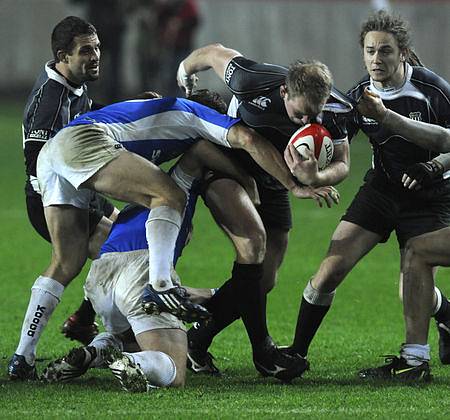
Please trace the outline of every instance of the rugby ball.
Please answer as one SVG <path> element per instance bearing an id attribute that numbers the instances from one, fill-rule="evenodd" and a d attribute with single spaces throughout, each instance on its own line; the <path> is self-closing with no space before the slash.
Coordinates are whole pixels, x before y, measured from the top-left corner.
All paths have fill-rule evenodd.
<path id="1" fill-rule="evenodd" d="M 313 153 L 318 162 L 318 167 L 320 171 L 330 164 L 333 156 L 334 148 L 330 133 L 326 128 L 321 125 L 316 123 L 312 123 L 304 126 L 297 130 L 291 137 L 289 143 L 293 145 L 301 156 L 305 159 L 308 159 L 304 151 L 308 149 Z"/>

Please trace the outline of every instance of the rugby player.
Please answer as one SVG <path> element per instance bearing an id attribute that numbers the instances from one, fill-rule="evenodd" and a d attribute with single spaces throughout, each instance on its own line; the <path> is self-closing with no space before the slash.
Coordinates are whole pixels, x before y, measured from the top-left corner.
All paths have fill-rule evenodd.
<path id="1" fill-rule="evenodd" d="M 449 168 L 449 155 L 438 155 L 445 148 L 438 149 L 432 139 L 437 131 L 442 134 L 449 126 L 450 104 L 450 89 L 448 83 L 436 74 L 421 65 L 420 61 L 411 48 L 410 34 L 406 24 L 403 20 L 384 11 L 378 11 L 364 22 L 360 34 L 360 45 L 363 50 L 365 65 L 368 73 L 348 94 L 356 101 L 360 101 L 359 110 L 367 115 L 357 112 L 348 124 L 350 139 L 361 129 L 368 137 L 373 150 L 373 167 L 367 173 L 363 184 L 333 234 L 327 255 L 303 292 L 294 341 L 289 351 L 306 357 L 310 344 L 332 303 L 336 289 L 359 260 L 378 244 L 386 241 L 391 232 L 395 231 L 400 250 L 400 296 L 405 298 L 405 310 L 410 314 L 408 307 L 413 295 L 419 300 L 423 289 L 402 291 L 402 277 L 411 274 L 412 259 L 407 263 L 405 248 L 407 241 L 416 238 L 418 243 L 420 235 L 446 227 L 450 222 L 450 184 L 443 172 L 445 168 Z M 424 345 L 411 345 L 407 343 L 402 348 L 400 358 L 390 358 L 386 366 L 360 371 L 362 378 L 380 377 L 413 380 L 429 379 L 429 348 Z M 448 327 L 443 326 L 450 318 L 450 308 L 446 297 L 436 288 L 433 297 L 430 291 L 427 297 L 428 311 L 433 313 L 438 323 L 441 345 L 450 345 Z M 379 96 L 387 110 L 383 110 L 383 117 L 368 114 L 363 104 L 374 94 Z M 423 183 L 420 189 L 414 189 L 418 179 L 421 183 L 428 175 L 433 174 L 428 183 Z"/>
<path id="2" fill-rule="evenodd" d="M 147 248 L 145 225 L 149 210 L 141 207 L 132 206 L 122 211 L 109 236 L 100 251 L 100 258 L 93 262 L 86 281 L 85 290 L 96 311 L 101 317 L 107 332 L 97 336 L 89 346 L 72 350 L 66 356 L 51 363 L 44 372 L 44 378 L 49 381 L 66 381 L 82 375 L 88 368 L 99 366 L 106 360 L 125 390 L 144 391 L 156 386 L 183 386 L 185 382 L 187 344 L 185 331 L 181 322 L 175 316 L 165 313 L 148 316 L 138 302 L 148 277 Z M 202 141 L 195 144 L 183 155 L 171 172 L 171 177 L 187 194 L 187 203 L 182 225 L 177 239 L 173 263 L 175 267 L 192 229 L 191 223 L 198 194 L 204 190 L 201 181 L 204 169 L 222 169 L 224 165 L 228 165 L 228 175 L 235 179 L 226 181 L 235 183 L 238 196 L 245 200 L 249 197 L 237 181 L 243 182 L 243 176 L 235 167 L 231 161 L 209 142 Z M 290 365 L 284 369 L 284 379 L 295 376 L 302 365 L 301 359 L 292 359 L 284 359 Z M 211 296 L 211 290 L 186 289 L 191 298 L 195 295 L 203 301 Z M 123 349 L 133 344 L 135 338 L 138 344 L 138 353 L 120 353 Z"/>
<path id="3" fill-rule="evenodd" d="M 88 95 L 86 82 L 95 81 L 99 78 L 100 62 L 100 44 L 95 27 L 82 19 L 74 16 L 67 16 L 54 27 L 51 37 L 51 45 L 54 59 L 45 64 L 44 69 L 38 77 L 28 98 L 23 119 L 23 142 L 27 180 L 25 188 L 27 212 L 31 224 L 41 237 L 50 242 L 50 236 L 45 219 L 41 196 L 36 174 L 36 164 L 39 153 L 46 141 L 53 137 L 57 132 L 76 117 L 90 110 L 102 107 L 92 102 Z M 99 194 L 93 194 L 89 207 L 89 247 L 94 250 L 102 243 L 98 241 L 109 231 L 113 220 L 117 217 L 118 211 L 113 205 Z M 94 319 L 95 315 L 89 302 L 85 299 L 80 307 L 64 324 L 63 331 L 67 337 L 89 343 L 98 331 Z"/>
<path id="4" fill-rule="evenodd" d="M 210 315 L 200 305 L 192 304 L 179 287 L 174 286 L 170 277 L 170 266 L 185 204 L 185 193 L 157 165 L 180 155 L 202 137 L 225 146 L 245 149 L 270 173 L 295 195 L 299 197 L 309 196 L 318 199 L 322 193 L 329 194 L 327 190 L 316 193 L 309 188 L 302 188 L 296 184 L 282 159 L 270 143 L 234 119 L 195 102 L 178 98 L 164 98 L 121 102 L 83 115 L 73 121 L 45 144 L 38 158 L 37 172 L 53 249 L 51 264 L 35 282 L 23 325 L 20 343 L 7 368 L 11 379 L 27 379 L 36 377 L 34 363 L 36 346 L 47 321 L 58 303 L 66 285 L 79 273 L 86 259 L 88 233 L 87 210 L 92 191 L 101 192 L 120 200 L 136 203 L 152 209 L 146 224 L 149 247 L 149 283 L 144 291 L 143 302 L 148 310 L 157 307 L 161 310 L 171 312 L 188 321 Z M 257 195 L 249 185 L 247 191 L 253 199 Z"/>
<path id="5" fill-rule="evenodd" d="M 347 176 L 349 169 L 349 156 L 346 127 L 339 117 L 352 109 L 351 101 L 332 87 L 332 75 L 325 65 L 316 61 L 295 63 L 288 69 L 279 65 L 257 63 L 243 56 L 238 52 L 218 44 L 212 44 L 194 51 L 179 64 L 177 83 L 189 94 L 197 82 L 197 72 L 212 68 L 234 94 L 228 110 L 229 115 L 238 116 L 247 126 L 251 127 L 270 141 L 282 156 L 291 135 L 306 122 L 320 120 L 332 134 L 335 150 L 332 162 L 327 168 L 319 172 L 315 158 L 303 162 L 293 171 L 301 183 L 314 186 L 335 185 Z M 293 226 L 288 191 L 272 176 L 254 164 L 246 152 L 232 151 L 231 155 L 256 179 L 261 200 L 256 221 L 253 212 L 247 219 L 231 217 L 232 211 L 242 213 L 236 209 L 237 203 L 229 199 L 234 194 L 225 184 L 216 183 L 211 190 L 208 204 L 217 223 L 227 232 L 235 232 L 257 246 L 259 253 L 256 264 L 249 266 L 242 265 L 239 259 L 245 250 L 239 254 L 233 268 L 232 277 L 207 305 L 213 316 L 213 320 L 189 331 L 189 357 L 195 371 L 217 371 L 207 350 L 215 335 L 248 310 L 248 304 L 240 303 L 238 291 L 246 288 L 256 290 L 254 279 L 262 278 L 263 296 L 275 286 L 278 271 L 286 251 L 289 231 Z M 263 298 L 264 310 L 257 319 L 247 321 L 246 328 L 256 331 L 254 349 L 265 334 L 261 327 L 265 322 L 265 295 Z M 340 198 L 335 192 L 335 203 Z M 330 200 L 326 205 L 331 206 L 334 201 Z M 216 173 L 215 178 L 223 177 Z"/>

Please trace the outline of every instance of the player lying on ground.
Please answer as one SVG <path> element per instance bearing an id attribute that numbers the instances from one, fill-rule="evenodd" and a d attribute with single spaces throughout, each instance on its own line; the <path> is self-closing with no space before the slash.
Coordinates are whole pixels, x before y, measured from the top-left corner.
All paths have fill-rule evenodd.
<path id="1" fill-rule="evenodd" d="M 352 108 L 346 98 L 332 87 L 332 77 L 327 67 L 319 62 L 297 62 L 288 69 L 277 65 L 257 63 L 244 57 L 238 52 L 218 44 L 212 44 L 194 51 L 179 65 L 178 82 L 188 95 L 197 82 L 195 73 L 212 68 L 226 84 L 234 95 L 229 108 L 229 115 L 238 116 L 247 125 L 269 140 L 282 156 L 291 135 L 303 124 L 319 117 L 332 134 L 335 147 L 333 162 L 319 174 L 317 165 L 304 165 L 298 169 L 296 176 L 305 184 L 320 185 L 335 185 L 347 176 L 349 167 L 348 148 L 345 125 L 339 121 L 336 112 L 321 112 L 325 109 L 346 112 Z M 255 165 L 247 154 L 231 150 L 231 154 L 256 179 L 262 203 L 257 209 L 242 209 L 238 202 L 229 199 L 235 192 L 225 181 L 215 183 L 208 191 L 207 203 L 218 225 L 226 232 L 241 240 L 231 278 L 207 306 L 213 314 L 213 321 L 189 332 L 189 352 L 194 369 L 216 373 L 207 350 L 215 335 L 241 316 L 250 335 L 254 350 L 265 335 L 265 310 L 255 319 L 250 319 L 244 315 L 249 305 L 239 299 L 243 290 L 255 288 L 255 284 L 262 284 L 263 291 L 267 293 L 275 286 L 278 270 L 281 264 L 287 247 L 289 231 L 293 225 L 288 192 L 272 176 Z M 241 218 L 231 217 L 237 212 L 246 216 Z M 266 298 L 263 294 L 260 298 L 264 307 Z M 213 178 L 224 178 L 219 173 Z M 253 263 L 242 264 L 244 259 Z"/>
<path id="2" fill-rule="evenodd" d="M 86 281 L 85 290 L 96 311 L 100 316 L 107 332 L 96 337 L 88 347 L 73 350 L 66 356 L 50 364 L 44 373 L 44 378 L 49 381 L 65 381 L 81 375 L 89 368 L 99 366 L 106 360 L 112 371 L 119 379 L 126 390 L 133 391 L 144 391 L 152 386 L 184 386 L 185 377 L 187 345 L 185 332 L 182 323 L 171 314 L 165 313 L 150 315 L 146 314 L 139 303 L 139 298 L 146 283 L 148 269 L 145 225 L 149 210 L 141 207 L 132 207 L 122 211 L 109 236 L 100 251 L 100 258 L 93 262 Z M 203 189 L 200 180 L 204 166 L 215 168 L 228 164 L 232 170 L 232 162 L 208 142 L 199 142 L 183 155 L 180 161 L 171 171 L 171 177 L 187 194 L 187 204 L 180 233 L 177 239 L 174 260 L 175 265 L 186 243 L 192 228 L 192 220 L 198 195 Z M 285 375 L 295 376 L 302 367 L 302 360 L 298 358 L 283 358 L 285 363 L 290 363 L 284 370 Z M 204 300 L 212 295 L 210 289 L 200 291 L 188 289 L 191 300 L 195 296 Z M 133 353 L 121 353 L 121 350 L 134 342 L 135 337 L 140 351 Z M 230 170 L 228 174 L 238 180 L 242 179 L 241 175 Z"/>
<path id="3" fill-rule="evenodd" d="M 45 144 L 38 158 L 38 178 L 42 193 L 46 219 L 52 241 L 53 252 L 50 266 L 35 282 L 23 326 L 18 348 L 8 367 L 9 376 L 14 379 L 27 379 L 35 376 L 34 362 L 37 343 L 48 320 L 58 303 L 66 285 L 79 273 L 86 259 L 88 238 L 87 223 L 87 208 L 92 191 L 101 192 L 120 200 L 137 203 L 152 210 L 146 228 L 149 241 L 149 284 L 144 291 L 143 304 L 150 307 L 158 306 L 162 310 L 171 312 L 187 320 L 209 316 L 205 309 L 189 301 L 171 281 L 170 266 L 185 204 L 185 193 L 156 165 L 180 155 L 201 138 L 229 147 L 243 148 L 248 151 L 259 164 L 272 174 L 296 196 L 318 198 L 323 194 L 328 195 L 328 190 L 299 187 L 293 180 L 289 170 L 273 146 L 263 138 L 234 119 L 194 102 L 178 98 L 157 99 L 120 102 L 86 114 L 73 121 Z M 173 305 L 166 304 L 169 298 Z M 252 197 L 256 194 L 249 190 Z"/>
<path id="4" fill-rule="evenodd" d="M 402 290 L 402 278 L 408 274 L 411 263 L 406 264 L 405 247 L 409 239 L 446 227 L 450 222 L 450 182 L 442 176 L 442 166 L 448 163 L 448 156 L 438 156 L 432 134 L 441 133 L 449 126 L 450 104 L 450 89 L 447 82 L 423 66 L 410 48 L 410 35 L 404 21 L 381 10 L 369 18 L 362 26 L 360 40 L 368 75 L 348 93 L 357 101 L 361 101 L 358 111 L 348 125 L 350 138 L 361 129 L 369 138 L 373 151 L 373 168 L 369 170 L 362 186 L 333 234 L 329 249 L 317 272 L 308 283 L 303 293 L 293 344 L 288 350 L 306 357 L 311 342 L 331 306 L 336 289 L 355 265 L 380 242 L 385 242 L 393 230 L 396 234 L 400 250 L 400 296 L 407 296 Z M 424 349 L 411 350 L 407 345 L 401 355 L 414 354 L 410 360 L 394 358 L 387 366 L 380 369 L 362 371 L 361 376 L 365 378 L 383 376 L 390 378 L 420 379 L 429 377 L 428 352 Z M 367 89 L 379 95 L 388 110 L 385 121 L 379 119 L 375 120 L 361 107 L 367 95 Z M 439 323 L 450 319 L 450 308 L 447 300 L 437 288 L 433 299 L 429 299 L 429 312 L 434 307 L 433 314 Z M 434 178 L 419 190 L 409 189 L 408 172 L 414 178 L 428 167 L 437 168 Z M 440 328 L 441 344 L 444 336 L 450 337 L 444 330 Z M 409 117 L 410 121 L 406 130 L 402 126 Z M 416 369 L 407 368 L 408 363 L 417 365 Z M 417 138 L 423 139 L 419 144 Z"/>

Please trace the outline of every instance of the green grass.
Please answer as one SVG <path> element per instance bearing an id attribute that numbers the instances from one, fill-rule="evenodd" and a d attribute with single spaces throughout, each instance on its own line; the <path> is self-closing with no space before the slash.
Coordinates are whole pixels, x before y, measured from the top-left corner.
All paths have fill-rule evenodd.
<path id="1" fill-rule="evenodd" d="M 225 375 L 222 379 L 189 375 L 185 390 L 160 390 L 144 395 L 131 395 L 122 392 L 109 371 L 90 372 L 72 384 L 60 385 L 9 382 L 6 375 L 6 365 L 17 344 L 23 316 L 29 297 L 29 289 L 39 272 L 45 268 L 50 256 L 50 247 L 34 231 L 27 220 L 23 190 L 24 180 L 20 125 L 20 106 L 0 107 L 0 173 L 2 201 L 0 231 L 2 241 L 0 257 L 1 275 L 0 288 L 1 310 L 0 323 L 0 417 L 77 418 L 81 417 L 166 418 L 334 418 L 364 417 L 369 418 L 448 418 L 450 407 L 448 396 L 450 381 L 450 367 L 440 366 L 437 356 L 437 334 L 432 327 L 430 338 L 432 349 L 434 382 L 425 387 L 361 383 L 355 376 L 359 369 L 382 362 L 381 354 L 396 353 L 404 337 L 401 305 L 397 297 L 399 265 L 398 249 L 394 237 L 386 245 L 380 245 L 353 270 L 338 291 L 334 304 L 312 346 L 309 357 L 313 368 L 303 378 L 288 386 L 258 376 L 252 366 L 250 348 L 241 323 L 236 323 L 216 338 L 211 350 Z M 279 276 L 278 287 L 269 295 L 268 316 L 270 330 L 277 343 L 288 344 L 292 338 L 300 297 L 305 284 L 317 268 L 327 248 L 329 239 L 340 217 L 356 191 L 370 162 L 369 149 L 365 140 L 361 138 L 352 145 L 352 174 L 340 187 L 343 202 L 335 209 L 316 209 L 312 203 L 305 201 L 294 202 L 294 228 L 291 234 L 289 250 Z M 215 287 L 228 278 L 233 259 L 231 246 L 213 222 L 206 209 L 201 204 L 196 215 L 194 237 L 177 268 L 184 282 L 193 286 Z M 74 344 L 64 339 L 59 332 L 60 324 L 77 306 L 81 298 L 83 277 L 81 274 L 66 291 L 38 346 L 39 370 L 50 360 L 68 351 Z M 445 293 L 450 291 L 446 270 L 440 270 L 439 281 Z"/>

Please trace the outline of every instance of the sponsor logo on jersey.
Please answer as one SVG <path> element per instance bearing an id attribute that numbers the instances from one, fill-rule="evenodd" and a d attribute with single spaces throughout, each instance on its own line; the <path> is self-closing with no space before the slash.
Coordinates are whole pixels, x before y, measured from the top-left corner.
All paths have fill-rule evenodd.
<path id="1" fill-rule="evenodd" d="M 421 112 L 417 111 L 418 112 L 413 112 L 409 113 L 409 118 L 416 121 L 422 121 L 422 119 Z"/>
<path id="2" fill-rule="evenodd" d="M 47 140 L 51 137 L 51 133 L 50 130 L 41 129 L 37 129 L 35 130 L 31 130 L 27 137 L 28 139 Z"/>
<path id="3" fill-rule="evenodd" d="M 363 124 L 368 125 L 375 125 L 379 123 L 376 120 L 363 116 L 362 117 Z"/>
<path id="4" fill-rule="evenodd" d="M 157 149 L 159 150 L 154 150 L 152 153 L 151 161 L 154 162 L 156 162 L 161 154 L 161 150 Z"/>
<path id="5" fill-rule="evenodd" d="M 250 102 L 250 103 L 258 108 L 262 110 L 264 110 L 270 105 L 271 101 L 272 100 L 268 98 L 263 96 L 259 96 L 255 98 Z"/>
<path id="6" fill-rule="evenodd" d="M 236 68 L 232 63 L 230 63 L 226 71 L 225 78 L 225 82 L 228 84 Z"/>

